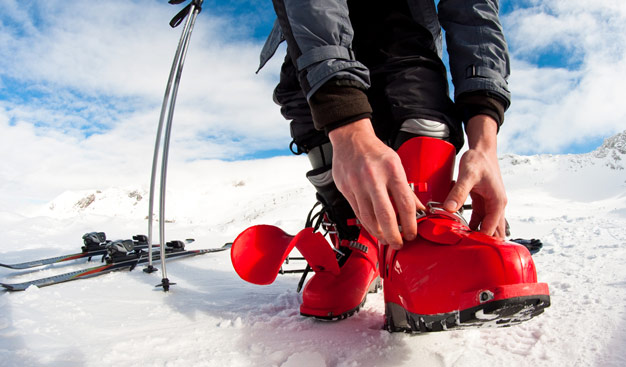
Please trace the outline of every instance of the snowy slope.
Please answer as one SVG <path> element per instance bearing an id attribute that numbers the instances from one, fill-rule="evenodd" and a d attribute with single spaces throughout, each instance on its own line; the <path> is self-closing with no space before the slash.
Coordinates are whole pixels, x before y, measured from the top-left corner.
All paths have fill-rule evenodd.
<path id="1" fill-rule="evenodd" d="M 240 280 L 232 269 L 227 251 L 168 263 L 168 278 L 177 283 L 168 294 L 154 289 L 161 279 L 158 273 L 148 275 L 140 271 L 120 272 L 40 289 L 33 287 L 22 293 L 0 293 L 0 366 L 473 366 L 626 366 L 626 207 L 626 131 L 589 154 L 554 156 L 501 156 L 501 164 L 509 195 L 508 217 L 514 237 L 541 238 L 545 248 L 535 256 L 539 279 L 551 285 L 552 305 L 545 314 L 526 323 L 511 328 L 456 331 L 413 336 L 382 331 L 383 314 L 382 293 L 370 295 L 364 309 L 354 317 L 335 323 L 318 322 L 298 316 L 300 295 L 294 292 L 299 276 L 282 276 L 271 286 L 256 286 Z M 194 237 L 196 241 L 187 248 L 216 247 L 232 239 L 247 226 L 264 223 L 278 225 L 295 234 L 313 203 L 313 191 L 304 178 L 308 163 L 302 157 L 283 157 L 266 160 L 237 162 L 195 162 L 173 171 L 168 187 L 167 233 L 169 239 Z M 17 262 L 79 250 L 81 234 L 89 231 L 105 231 L 112 240 L 146 232 L 147 190 L 142 185 L 64 193 L 35 212 L 21 214 L 0 212 L 0 261 Z M 8 283 L 51 275 L 93 265 L 80 262 L 21 272 L 0 269 L 0 279 Z"/>

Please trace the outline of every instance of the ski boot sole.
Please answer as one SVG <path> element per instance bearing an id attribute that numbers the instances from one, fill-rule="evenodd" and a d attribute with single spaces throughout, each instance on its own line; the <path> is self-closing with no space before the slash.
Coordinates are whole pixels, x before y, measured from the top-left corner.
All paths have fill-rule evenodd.
<path id="1" fill-rule="evenodd" d="M 361 303 L 355 308 L 340 314 L 336 315 L 330 314 L 326 316 L 317 315 L 300 312 L 301 316 L 314 318 L 314 319 L 322 321 L 337 321 L 345 319 L 352 316 L 359 311 L 361 307 L 366 303 L 366 296 Z"/>
<path id="2" fill-rule="evenodd" d="M 367 293 L 366 295 L 358 306 L 353 309 L 347 311 L 338 315 L 333 315 L 331 314 L 326 316 L 313 314 L 300 311 L 300 315 L 306 317 L 310 317 L 322 321 L 337 321 L 345 319 L 352 316 L 359 311 L 361 307 L 365 304 L 367 297 Z M 373 280 L 368 289 L 368 293 L 377 293 L 382 287 L 382 280 L 379 275 Z"/>
<path id="3" fill-rule="evenodd" d="M 550 306 L 550 295 L 532 295 L 492 301 L 468 309 L 433 315 L 422 315 L 409 312 L 399 305 L 394 303 L 387 303 L 385 309 L 385 324 L 384 328 L 390 332 L 419 333 L 441 331 L 460 328 L 505 327 L 521 323 L 543 313 L 544 309 Z"/>

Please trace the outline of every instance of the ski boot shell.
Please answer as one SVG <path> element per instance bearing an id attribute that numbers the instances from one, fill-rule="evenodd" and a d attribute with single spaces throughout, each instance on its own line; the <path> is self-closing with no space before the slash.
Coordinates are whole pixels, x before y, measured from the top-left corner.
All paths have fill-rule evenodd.
<path id="1" fill-rule="evenodd" d="M 328 320 L 335 320 L 347 318 L 357 312 L 365 302 L 368 292 L 375 292 L 379 286 L 380 282 L 379 276 L 378 247 L 375 239 L 362 229 L 358 239 L 354 241 L 343 240 L 339 244 L 339 252 L 343 249 L 350 252 L 341 266 L 337 275 L 329 271 L 316 271 L 314 275 L 305 286 L 303 292 L 303 301 L 300 308 L 301 315 Z"/>
<path id="2" fill-rule="evenodd" d="M 280 271 L 282 265 L 295 246 L 315 273 L 304 288 L 302 304 L 300 310 L 302 315 L 328 320 L 343 319 L 357 311 L 365 301 L 367 293 L 378 288 L 378 263 L 379 257 L 375 240 L 363 230 L 357 241 L 342 241 L 341 245 L 350 253 L 341 265 L 337 258 L 336 253 L 322 234 L 310 228 L 303 229 L 295 236 L 289 235 L 277 227 L 266 225 L 257 225 L 244 230 L 234 241 L 231 250 L 231 260 L 237 274 L 243 279 L 254 284 L 265 285 L 273 283 Z"/>
<path id="3" fill-rule="evenodd" d="M 273 283 L 279 273 L 282 265 L 295 246 L 305 258 L 314 271 L 326 271 L 335 275 L 339 274 L 339 267 L 333 251 L 322 234 L 314 232 L 312 228 L 306 228 L 302 230 L 295 236 L 291 236 L 278 227 L 267 225 L 258 225 L 247 228 L 234 241 L 231 250 L 231 261 L 236 272 L 242 279 L 251 283 L 261 285 L 267 285 Z"/>
<path id="4" fill-rule="evenodd" d="M 431 138 L 418 137 L 405 142 L 398 151 L 409 180 L 422 203 L 428 203 L 427 211 L 418 215 L 418 235 L 414 241 L 405 241 L 402 250 L 396 251 L 384 245 L 381 250 L 381 263 L 385 264 L 382 271 L 385 306 L 385 328 L 390 331 L 420 332 L 444 330 L 452 327 L 477 326 L 503 326 L 521 322 L 539 314 L 551 304 L 547 283 L 537 283 L 536 269 L 530 253 L 524 246 L 471 231 L 461 216 L 446 212 L 439 204 L 444 201 L 451 187 L 455 153 L 452 145 L 444 141 Z"/>

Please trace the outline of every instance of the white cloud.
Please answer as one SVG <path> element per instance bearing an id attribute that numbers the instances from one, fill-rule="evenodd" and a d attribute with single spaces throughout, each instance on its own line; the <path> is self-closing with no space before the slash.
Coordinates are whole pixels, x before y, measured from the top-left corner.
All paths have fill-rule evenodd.
<path id="1" fill-rule="evenodd" d="M 513 58 L 510 85 L 513 96 L 513 104 L 507 115 L 507 120 L 501 132 L 501 151 L 533 153 L 548 152 L 557 153 L 574 145 L 583 145 L 591 139 L 595 140 L 625 130 L 626 113 L 620 106 L 626 98 L 626 93 L 621 86 L 626 85 L 626 3 L 619 1 L 595 1 L 569 0 L 547 1 L 533 0 L 530 8 L 518 9 L 502 18 Z M 572 66 L 560 68 L 540 66 L 536 64 L 538 56 L 547 53 L 561 53 L 561 57 L 570 59 Z"/>
<path id="2" fill-rule="evenodd" d="M 42 91 L 51 99 L 56 93 L 70 91 L 81 96 L 71 96 L 61 103 L 73 104 L 83 102 L 82 96 L 101 98 L 106 102 L 114 101 L 117 111 L 159 108 L 173 57 L 182 27 L 172 30 L 167 24 L 172 15 L 180 9 L 150 1 L 77 2 L 49 1 L 38 5 L 37 9 L 15 10 L 14 22 L 20 22 L 23 31 L 12 31 L 6 24 L 1 32 L 13 35 L 0 45 L 2 53 L 13 56 L 2 61 L 3 75 L 28 84 L 33 90 Z M 206 12 L 201 14 L 196 23 L 184 72 L 176 112 L 196 115 L 195 127 L 199 130 L 224 129 L 231 134 L 254 133 L 261 137 L 284 138 L 286 134 L 277 134 L 274 128 L 284 124 L 278 110 L 271 102 L 271 92 L 277 80 L 277 68 L 270 68 L 259 75 L 255 75 L 261 43 L 241 42 L 237 25 Z M 34 12 L 41 18 L 36 26 L 30 24 Z M 18 8 L 13 1 L 5 1 L 10 8 Z"/>
<path id="3" fill-rule="evenodd" d="M 133 1 L 82 2 L 50 1 L 25 4 L 18 1 L 0 0 L 3 14 L 0 18 L 0 92 L 0 106 L 0 140 L 3 162 L 0 166 L 1 199 L 5 210 L 18 204 L 19 197 L 36 201 L 49 199 L 63 190 L 136 184 L 148 181 L 158 118 L 168 75 L 182 28 L 171 29 L 167 23 L 180 8 L 147 0 Z M 174 120 L 170 157 L 171 165 L 184 165 L 189 160 L 213 158 L 238 158 L 256 151 L 286 147 L 290 139 L 288 125 L 270 98 L 278 77 L 280 56 L 260 74 L 255 75 L 262 43 L 243 40 L 248 29 L 229 19 L 214 16 L 210 11 L 205 11 L 197 18 L 181 82 Z"/>

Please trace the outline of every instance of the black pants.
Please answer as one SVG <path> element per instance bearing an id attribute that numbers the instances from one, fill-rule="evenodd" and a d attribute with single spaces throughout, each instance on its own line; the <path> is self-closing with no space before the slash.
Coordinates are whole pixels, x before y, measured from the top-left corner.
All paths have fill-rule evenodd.
<path id="1" fill-rule="evenodd" d="M 371 86 L 366 93 L 373 109 L 372 122 L 377 135 L 382 140 L 391 145 L 397 134 L 401 124 L 408 118 L 422 118 L 441 122 L 447 125 L 450 131 L 449 141 L 459 150 L 463 144 L 463 133 L 460 119 L 457 115 L 449 93 L 445 66 L 437 54 L 431 34 L 420 26 L 412 19 L 406 0 L 348 0 L 350 18 L 354 31 L 354 37 L 352 46 L 356 59 L 370 69 Z M 274 93 L 274 99 L 280 105 L 283 116 L 291 121 L 291 134 L 294 140 L 293 150 L 298 153 L 304 152 L 329 141 L 324 132 L 315 130 L 308 104 L 298 82 L 295 67 L 288 56 L 282 66 L 280 82 Z"/>

